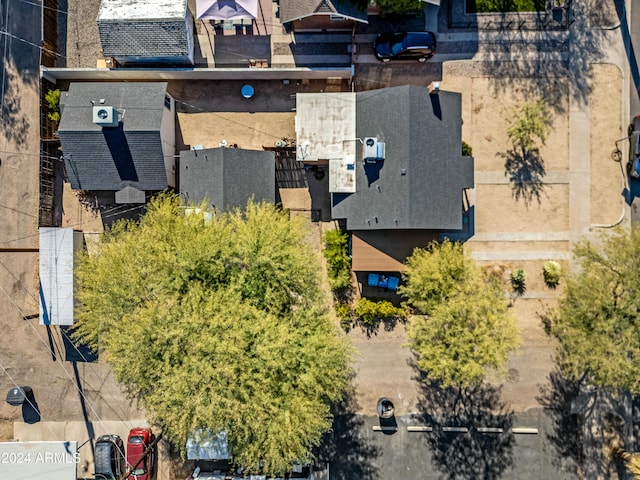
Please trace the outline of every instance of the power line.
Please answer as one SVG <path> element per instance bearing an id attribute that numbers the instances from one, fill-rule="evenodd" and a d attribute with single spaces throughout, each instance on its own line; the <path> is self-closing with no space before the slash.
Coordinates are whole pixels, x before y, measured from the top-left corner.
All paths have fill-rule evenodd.
<path id="1" fill-rule="evenodd" d="M 2 34 L 10 37 L 11 38 L 21 41 L 37 48 L 46 52 L 66 59 L 67 57 L 54 51 L 53 51 L 29 41 L 22 38 L 14 35 L 4 30 L 0 30 L 0 34 Z"/>
<path id="2" fill-rule="evenodd" d="M 41 413 L 36 404 L 34 404 L 29 396 L 25 394 L 25 399 L 34 411 L 38 414 L 40 418 L 45 424 L 53 436 L 56 440 L 61 441 L 46 420 L 43 418 Z M 9 373 L 6 367 L 0 362 L 0 366 L 4 373 L 14 385 L 17 388 L 22 388 L 14 379 Z"/>
<path id="3" fill-rule="evenodd" d="M 93 367 L 91 362 L 86 357 L 77 347 L 75 343 L 64 330 L 59 328 L 58 331 L 62 337 L 66 338 L 70 344 L 92 371 L 94 375 L 102 380 L 101 376 Z M 39 300 L 32 294 L 6 265 L 6 264 L 0 261 L 0 265 L 12 276 L 22 290 L 38 304 Z M 126 420 L 127 415 L 118 402 L 117 404 L 119 408 L 119 413 L 123 415 L 124 419 L 118 416 L 119 420 L 127 422 L 131 428 L 133 425 L 127 418 Z M 62 350 L 57 344 L 55 344 L 58 350 L 58 354 L 62 359 Z M 118 415 L 115 408 L 110 405 L 105 401 L 112 411 Z"/>
<path id="4" fill-rule="evenodd" d="M 95 409 L 80 387 L 78 386 L 73 378 L 61 362 L 57 362 L 65 373 L 74 386 L 74 387 L 84 401 L 89 407 L 93 413 L 99 424 L 102 424 L 105 431 L 109 430 L 105 428 L 104 421 L 100 417 Z M 0 285 L 0 291 L 6 296 L 9 301 L 22 317 L 23 318 L 25 317 L 24 313 L 20 307 L 13 301 L 4 288 Z M 29 322 L 26 323 L 30 326 L 34 333 L 47 349 L 50 348 L 35 327 Z"/>
<path id="5" fill-rule="evenodd" d="M 101 218 L 108 218 L 113 216 L 120 215 L 139 209 L 146 207 L 146 204 L 142 204 L 134 207 L 129 208 L 126 210 L 111 213 L 121 207 L 121 206 L 112 207 L 111 209 L 105 209 L 106 214 L 101 213 Z M 31 234 L 20 237 L 2 242 L 0 242 L 0 245 L 3 245 L 39 236 L 39 232 L 37 233 Z M 60 228 L 71 228 L 83 225 L 94 221 L 93 219 L 67 225 Z M 123 204 L 122 206 L 128 206 L 127 204 Z"/>
<path id="6" fill-rule="evenodd" d="M 67 15 L 68 13 L 65 11 L 51 7 L 46 6 L 39 3 L 32 2 L 27 0 L 17 0 L 23 3 L 36 6 L 41 7 L 45 9 L 57 12 L 63 14 Z"/>

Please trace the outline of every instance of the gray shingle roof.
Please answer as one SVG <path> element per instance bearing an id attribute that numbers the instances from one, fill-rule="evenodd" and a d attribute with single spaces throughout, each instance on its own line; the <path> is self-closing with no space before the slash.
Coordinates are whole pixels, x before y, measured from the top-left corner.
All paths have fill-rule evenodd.
<path id="1" fill-rule="evenodd" d="M 167 84 L 163 82 L 143 83 L 72 83 L 61 100 L 62 113 L 58 131 L 64 156 L 67 175 L 73 189 L 119 191 L 128 185 L 145 191 L 157 191 L 167 188 L 167 177 L 162 147 L 161 130 Z M 104 128 L 93 123 L 93 102 L 98 106 L 103 98 L 104 105 L 115 107 L 120 113 L 122 119 L 118 127 Z"/>
<path id="2" fill-rule="evenodd" d="M 411 229 L 429 229 L 452 230 L 462 228 L 462 190 L 474 186 L 473 159 L 461 155 L 461 94 L 441 91 L 438 95 L 430 95 L 427 88 L 409 85 L 398 87 L 356 93 L 356 132 L 358 138 L 376 137 L 386 145 L 385 161 L 364 165 L 362 147 L 358 143 L 356 169 L 356 194 L 333 194 L 332 218 L 346 218 L 348 230 Z"/>
<path id="3" fill-rule="evenodd" d="M 221 147 L 219 148 L 184 151 L 180 152 L 179 181 L 180 194 L 188 201 L 198 203 L 206 199 L 217 208 L 226 211 L 236 208 L 243 208 L 251 196 L 256 201 L 267 201 L 275 204 L 275 161 L 274 152 Z"/>
<path id="4" fill-rule="evenodd" d="M 102 0 L 97 22 L 102 49 L 105 57 L 112 57 L 127 62 L 171 62 L 192 62 L 193 46 L 192 17 L 187 7 L 187 1 L 155 0 L 144 2 L 128 0 Z"/>
<path id="5" fill-rule="evenodd" d="M 282 22 L 286 23 L 316 14 L 333 14 L 340 15 L 366 22 L 369 18 L 366 10 L 360 9 L 348 0 L 280 0 L 280 17 Z"/>

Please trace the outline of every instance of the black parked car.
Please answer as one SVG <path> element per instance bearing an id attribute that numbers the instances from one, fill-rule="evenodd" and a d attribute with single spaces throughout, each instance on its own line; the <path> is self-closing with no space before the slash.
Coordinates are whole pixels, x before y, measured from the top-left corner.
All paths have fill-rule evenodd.
<path id="1" fill-rule="evenodd" d="M 122 439 L 117 435 L 103 435 L 98 438 L 95 445 L 95 480 L 120 480 L 126 471 L 125 453 L 124 446 Z"/>
<path id="2" fill-rule="evenodd" d="M 377 58 L 383 62 L 387 62 L 391 60 L 413 59 L 423 63 L 434 55 L 437 44 L 435 34 L 431 32 L 397 32 L 395 33 L 383 33 L 378 35 L 374 42 L 374 53 Z"/>
<path id="3" fill-rule="evenodd" d="M 640 116 L 635 116 L 628 127 L 629 149 L 629 159 L 627 165 L 627 171 L 629 175 L 635 178 L 640 178 Z"/>

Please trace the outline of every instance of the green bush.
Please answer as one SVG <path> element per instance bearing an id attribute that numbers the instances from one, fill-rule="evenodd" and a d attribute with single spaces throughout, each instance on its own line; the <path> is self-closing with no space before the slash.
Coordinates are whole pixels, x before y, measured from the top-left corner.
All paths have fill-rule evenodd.
<path id="1" fill-rule="evenodd" d="M 404 319 L 406 316 L 406 312 L 404 309 L 395 307 L 390 301 L 372 301 L 362 297 L 355 305 L 355 316 L 366 324 L 372 324 L 377 320 L 386 320 L 394 318 L 399 318 Z"/>
<path id="2" fill-rule="evenodd" d="M 51 120 L 55 122 L 59 122 L 60 118 L 60 111 L 59 107 L 61 92 L 58 88 L 54 90 L 49 90 L 45 95 L 45 100 L 47 103 L 49 110 L 47 117 Z"/>
<path id="3" fill-rule="evenodd" d="M 525 285 L 526 273 L 522 268 L 518 268 L 511 272 L 511 285 L 514 290 L 523 290 Z"/>
<path id="4" fill-rule="evenodd" d="M 464 141 L 462 141 L 462 155 L 471 157 L 472 155 L 472 147 Z"/>
<path id="5" fill-rule="evenodd" d="M 338 318 L 341 322 L 346 321 L 351 321 L 353 317 L 353 313 L 349 304 L 344 302 L 337 302 L 334 306 L 335 311 Z"/>
<path id="6" fill-rule="evenodd" d="M 325 245 L 323 253 L 327 260 L 329 283 L 331 287 L 334 291 L 350 287 L 351 283 L 351 274 L 350 272 L 351 260 L 348 254 L 348 238 L 346 233 L 339 230 L 326 231 L 323 237 Z"/>
<path id="7" fill-rule="evenodd" d="M 403 14 L 414 11 L 417 12 L 421 11 L 422 7 L 422 2 L 419 0 L 376 0 L 376 4 L 384 14 Z"/>
<path id="8" fill-rule="evenodd" d="M 466 9 L 468 13 L 506 12 L 527 12 L 544 11 L 546 8 L 546 0 L 467 0 L 467 7 Z"/>
<path id="9" fill-rule="evenodd" d="M 558 285 L 560 279 L 561 271 L 561 267 L 559 263 L 555 261 L 547 261 L 543 267 L 543 275 L 545 283 L 550 287 L 554 287 Z"/>
<path id="10" fill-rule="evenodd" d="M 353 312 L 350 305 L 344 302 L 338 302 L 334 304 L 334 309 L 338 318 L 343 329 L 348 332 L 350 330 L 353 319 Z"/>

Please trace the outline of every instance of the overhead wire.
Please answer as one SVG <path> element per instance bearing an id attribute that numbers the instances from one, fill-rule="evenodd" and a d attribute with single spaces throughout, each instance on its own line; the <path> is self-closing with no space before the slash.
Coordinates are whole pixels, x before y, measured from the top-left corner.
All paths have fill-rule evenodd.
<path id="1" fill-rule="evenodd" d="M 0 35 L 26 43 L 48 53 L 64 58 L 65 56 L 4 30 L 0 28 Z M 74 385 L 83 400 L 90 408 L 98 422 L 104 424 L 94 407 L 61 362 L 60 366 Z M 54 349 L 55 353 L 62 357 L 62 349 L 55 338 L 51 337 L 51 342 L 49 346 L 31 322 L 27 322 L 35 334 L 48 350 Z M 6 83 L 6 62 L 3 61 L 2 76 L 2 85 L 0 93 L 0 122 L 4 121 L 4 102 Z M 145 206 L 141 205 L 126 210 L 122 210 L 112 214 L 122 206 L 117 206 L 106 211 L 103 216 L 108 216 L 120 215 Z M 0 285 L 0 290 L 7 298 L 13 307 L 23 318 L 27 318 L 23 311 L 13 300 L 4 288 Z M 37 301 L 33 294 L 26 289 L 13 273 L 4 263 L 0 262 L 3 268 L 9 272 L 18 283 L 18 284 L 33 300 Z M 86 361 L 86 358 L 64 331 L 60 330 L 60 334 L 65 337 L 82 358 Z M 31 156 L 43 156 L 24 152 L 12 152 L 5 150 L 0 150 L 3 153 Z M 4 365 L 0 365 L 3 371 L 15 386 L 19 387 Z M 7 59 L 7 51 L 10 43 L 6 41 L 3 46 L 3 59 Z M 17 0 L 31 5 L 48 8 L 37 3 L 24 0 Z M 42 418 L 40 411 L 27 397 L 26 400 Z M 4 25 L 8 25 L 9 6 L 7 5 Z M 123 420 L 113 407 L 110 407 L 122 422 Z M 47 426 L 53 435 L 57 439 L 55 434 L 47 423 Z M 38 235 L 37 233 L 22 238 L 28 238 Z M 57 9 L 50 9 L 62 13 L 67 13 Z M 75 225 L 80 225 L 87 222 L 81 222 Z M 125 421 L 132 425 L 127 418 Z M 120 405 L 121 413 L 124 413 Z M 56 159 L 57 157 L 46 157 Z M 10 241 L 2 243 L 12 243 Z"/>
<path id="2" fill-rule="evenodd" d="M 44 418 L 40 410 L 37 405 L 32 402 L 35 401 L 35 397 L 31 397 L 25 394 L 25 400 L 29 404 L 33 411 L 37 413 L 40 418 L 45 424 L 48 429 L 51 433 L 53 437 L 58 441 L 62 441 L 65 439 L 59 439 L 57 434 L 53 430 L 49 424 Z M 18 384 L 8 371 L 8 370 L 0 361 L 0 366 L 5 374 L 14 385 L 17 388 L 24 388 Z"/>
<path id="3" fill-rule="evenodd" d="M 61 362 L 57 362 L 69 379 L 85 404 L 88 405 L 97 421 L 102 426 L 105 431 L 109 431 L 101 417 L 98 414 L 96 410 L 83 391 L 77 384 L 73 377 L 69 373 Z M 0 290 L 8 299 L 21 316 L 23 318 L 25 317 L 24 313 L 20 307 L 13 301 L 4 288 L 0 285 Z M 29 322 L 27 322 L 36 335 L 48 350 L 49 346 L 34 326 Z M 125 456 L 125 451 L 121 453 Z"/>
<path id="4" fill-rule="evenodd" d="M 134 207 L 129 208 L 126 210 L 111 213 L 121 207 L 119 206 L 113 207 L 104 211 L 107 213 L 101 213 L 101 218 L 109 218 L 118 215 L 120 215 L 146 207 L 146 204 L 141 204 Z M 4 245 L 31 238 L 39 237 L 39 232 L 35 232 L 37 233 L 27 235 L 9 240 L 1 242 L 0 241 L 0 245 Z M 71 228 L 83 225 L 95 221 L 92 219 L 88 220 L 66 225 L 65 228 Z M 123 204 L 123 206 L 129 206 L 129 204 Z"/>
<path id="5" fill-rule="evenodd" d="M 104 379 L 93 367 L 92 363 L 87 358 L 78 348 L 72 338 L 61 328 L 57 329 L 63 339 L 63 343 L 65 337 L 68 342 L 83 360 L 83 361 L 96 377 L 100 378 L 102 382 Z M 7 266 L 4 262 L 0 261 L 0 265 L 9 273 L 17 283 L 17 284 L 26 294 L 28 296 L 37 303 L 41 300 L 33 295 L 23 284 L 20 280 Z M 133 425 L 127 418 L 127 415 L 123 408 L 118 403 L 119 413 L 123 415 L 124 419 L 118 416 L 119 420 L 127 422 L 132 429 Z M 56 348 L 58 351 L 59 358 L 63 358 L 63 353 L 61 348 L 56 342 L 55 344 Z M 109 406 L 113 412 L 117 414 L 116 409 L 110 405 Z"/>

